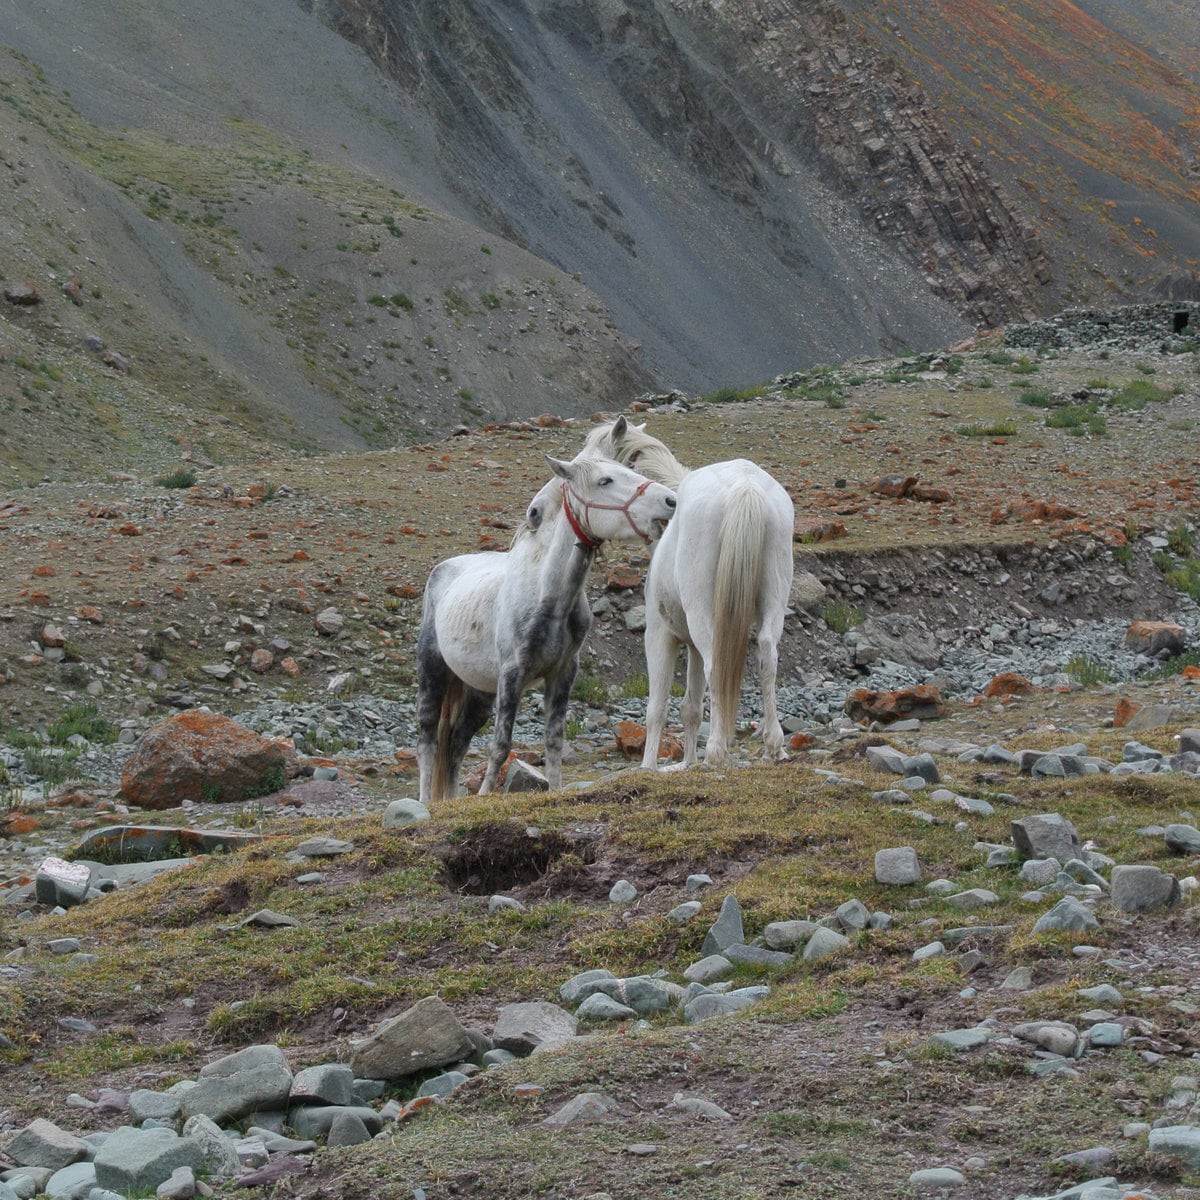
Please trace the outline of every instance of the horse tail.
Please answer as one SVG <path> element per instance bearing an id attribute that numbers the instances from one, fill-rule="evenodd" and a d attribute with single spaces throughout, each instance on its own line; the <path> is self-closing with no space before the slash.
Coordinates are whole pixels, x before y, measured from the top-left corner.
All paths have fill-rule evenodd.
<path id="1" fill-rule="evenodd" d="M 454 732 L 467 699 L 467 689 L 463 681 L 447 670 L 446 683 L 438 724 L 435 750 L 430 787 L 430 800 L 437 801 L 453 798 L 456 782 L 454 777 L 452 744 Z"/>
<path id="2" fill-rule="evenodd" d="M 713 707 L 729 714 L 731 732 L 736 720 L 745 660 L 756 615 L 766 533 L 764 499 L 760 490 L 751 484 L 739 486 L 731 492 L 728 505 L 718 533 L 718 547 L 714 594 L 713 632 L 714 640 L 709 680 Z"/>

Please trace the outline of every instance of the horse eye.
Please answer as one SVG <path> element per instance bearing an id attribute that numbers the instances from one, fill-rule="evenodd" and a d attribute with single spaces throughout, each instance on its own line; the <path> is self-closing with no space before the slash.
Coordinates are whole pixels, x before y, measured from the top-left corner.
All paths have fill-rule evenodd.
<path id="1" fill-rule="evenodd" d="M 612 477 L 608 476 L 603 476 L 598 482 L 598 486 L 605 487 L 603 486 L 608 486 L 613 482 Z"/>

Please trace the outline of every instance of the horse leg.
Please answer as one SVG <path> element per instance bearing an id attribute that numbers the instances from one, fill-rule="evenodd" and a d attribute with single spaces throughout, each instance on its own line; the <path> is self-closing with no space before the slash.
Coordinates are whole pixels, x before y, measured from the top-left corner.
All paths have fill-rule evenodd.
<path id="1" fill-rule="evenodd" d="M 432 798 L 432 782 L 437 756 L 439 727 L 443 714 L 443 707 L 446 702 L 449 671 L 433 639 L 424 637 L 419 641 L 417 659 L 417 715 L 419 727 L 417 754 L 419 773 L 419 797 L 422 804 L 428 805 Z"/>
<path id="2" fill-rule="evenodd" d="M 551 790 L 558 790 L 562 784 L 562 761 L 565 733 L 565 725 L 571 690 L 576 673 L 577 659 L 569 662 L 558 674 L 545 680 L 545 707 L 546 711 L 545 748 L 546 776 Z"/>
<path id="3" fill-rule="evenodd" d="M 448 747 L 448 772 L 452 780 L 456 782 L 464 759 L 473 737 L 486 722 L 492 711 L 492 696 L 468 687 L 464 699 L 450 732 Z"/>
<path id="4" fill-rule="evenodd" d="M 648 675 L 648 695 L 646 715 L 646 741 L 641 765 L 643 769 L 657 769 L 659 747 L 666 720 L 666 714 L 679 644 L 665 622 L 650 613 L 648 608 L 649 618 L 644 638 Z"/>
<path id="5" fill-rule="evenodd" d="M 681 708 L 681 716 L 684 738 L 684 766 L 691 766 L 697 761 L 699 728 L 703 713 L 703 703 L 706 684 L 703 659 L 694 647 L 689 646 L 687 651 L 686 688 Z"/>
<path id="6" fill-rule="evenodd" d="M 778 715 L 776 686 L 777 674 L 778 642 L 764 629 L 760 629 L 757 641 L 758 670 L 763 706 L 763 715 L 761 728 L 764 744 L 763 757 L 770 761 L 784 761 L 789 757 L 784 749 L 784 734 Z"/>
<path id="7" fill-rule="evenodd" d="M 524 686 L 524 670 L 520 663 L 502 668 L 498 682 L 495 711 L 495 723 L 486 772 L 479 794 L 486 794 L 495 790 L 497 780 L 511 749 L 513 729 L 517 710 Z"/>

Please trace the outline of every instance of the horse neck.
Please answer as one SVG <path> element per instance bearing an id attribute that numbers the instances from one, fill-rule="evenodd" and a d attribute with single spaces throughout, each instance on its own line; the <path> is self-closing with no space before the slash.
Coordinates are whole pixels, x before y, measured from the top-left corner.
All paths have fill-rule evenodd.
<path id="1" fill-rule="evenodd" d="M 574 603 L 583 589 L 588 571 L 594 558 L 594 553 L 580 546 L 563 507 L 553 518 L 553 526 L 545 531 L 548 535 L 537 561 L 536 585 L 540 600 L 556 599 L 555 608 L 564 612 Z"/>
<path id="2" fill-rule="evenodd" d="M 690 473 L 689 469 L 679 462 L 666 446 L 660 444 L 643 447 L 636 453 L 635 470 L 672 489 L 676 489 L 685 477 Z"/>

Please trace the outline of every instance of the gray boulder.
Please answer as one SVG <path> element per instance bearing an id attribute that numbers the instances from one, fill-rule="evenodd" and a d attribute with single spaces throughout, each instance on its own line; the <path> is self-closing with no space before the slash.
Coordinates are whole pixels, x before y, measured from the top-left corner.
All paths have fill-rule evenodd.
<path id="1" fill-rule="evenodd" d="M 265 1044 L 251 1046 L 208 1064 L 201 1069 L 196 1085 L 182 1094 L 180 1110 L 185 1119 L 202 1113 L 218 1123 L 233 1121 L 254 1111 L 281 1108 L 286 1105 L 292 1085 L 293 1075 L 282 1050 L 277 1045 Z"/>
<path id="2" fill-rule="evenodd" d="M 201 1113 L 188 1119 L 183 1126 L 183 1136 L 197 1142 L 202 1148 L 204 1169 L 209 1176 L 216 1179 L 233 1179 L 241 1174 L 243 1167 L 233 1143 L 211 1119 Z"/>
<path id="3" fill-rule="evenodd" d="M 439 997 L 431 996 L 423 999 L 399 1015 L 384 1022 L 369 1036 L 353 1048 L 350 1066 L 354 1075 L 362 1078 L 392 1080 L 469 1058 L 475 1050 L 469 1034 L 449 1007 Z"/>
<path id="4" fill-rule="evenodd" d="M 427 806 L 412 798 L 400 798 L 389 803 L 383 814 L 382 825 L 384 829 L 397 829 L 428 820 L 430 815 Z"/>
<path id="5" fill-rule="evenodd" d="M 1200 1169 L 1200 1126 L 1182 1124 L 1152 1129 L 1149 1134 L 1148 1147 L 1151 1152 L 1165 1155 L 1178 1159 L 1189 1173 Z"/>
<path id="6" fill-rule="evenodd" d="M 81 904 L 87 899 L 92 880 L 92 868 L 88 863 L 70 862 L 56 856 L 49 856 L 40 863 L 35 876 L 35 895 L 38 903 L 50 906 L 70 907 Z"/>
<path id="7" fill-rule="evenodd" d="M 36 1118 L 13 1138 L 6 1147 L 6 1154 L 16 1163 L 21 1166 L 44 1168 L 55 1171 L 87 1157 L 90 1152 L 89 1144 L 42 1118 Z"/>
<path id="8" fill-rule="evenodd" d="M 305 1068 L 296 1074 L 292 1082 L 289 1098 L 291 1104 L 314 1104 L 349 1105 L 354 1102 L 353 1084 L 354 1078 L 352 1069 L 345 1064 L 329 1063 Z"/>
<path id="9" fill-rule="evenodd" d="M 684 1008 L 684 1016 L 688 1023 L 694 1024 L 720 1016 L 731 1015 L 751 1005 L 769 994 L 769 987 L 759 985 L 738 989 L 725 993 L 703 993 L 687 1003 Z"/>
<path id="10" fill-rule="evenodd" d="M 876 853 L 874 863 L 876 881 L 881 884 L 895 886 L 907 886 L 920 882 L 922 875 L 916 851 L 913 847 L 906 846 L 881 849 Z"/>
<path id="11" fill-rule="evenodd" d="M 608 969 L 594 969 L 575 975 L 560 986 L 559 995 L 565 1004 L 578 1004 L 599 990 L 600 984 L 616 980 L 617 976 Z"/>
<path id="12" fill-rule="evenodd" d="M 818 927 L 807 941 L 802 956 L 805 961 L 812 962 L 821 960 L 851 945 L 849 939 L 835 931 L 826 927 Z"/>
<path id="13" fill-rule="evenodd" d="M 186 1166 L 198 1171 L 205 1162 L 204 1150 L 198 1142 L 180 1137 L 172 1130 L 160 1128 L 144 1130 L 124 1125 L 110 1134 L 95 1156 L 96 1186 L 127 1195 L 152 1191 L 169 1178 L 177 1168 Z"/>
<path id="14" fill-rule="evenodd" d="M 578 1022 L 574 1016 L 558 1006 L 544 1002 L 526 1002 L 507 1005 L 500 1010 L 493 1034 L 493 1043 L 497 1048 L 506 1049 L 520 1057 L 526 1056 L 539 1049 L 545 1049 L 572 1039 L 578 1032 Z"/>
<path id="15" fill-rule="evenodd" d="M 1099 929 L 1099 922 L 1090 910 L 1078 900 L 1073 897 L 1067 896 L 1062 899 L 1051 909 L 1038 918 L 1033 928 L 1034 933 L 1065 931 L 1079 932 Z"/>
<path id="16" fill-rule="evenodd" d="M 365 1127 L 371 1136 L 382 1130 L 382 1119 L 380 1114 L 370 1107 L 358 1105 L 337 1106 L 333 1105 L 306 1105 L 293 1108 L 289 1114 L 289 1123 L 294 1132 L 302 1139 L 316 1140 L 327 1137 L 335 1123 L 344 1116 L 352 1115 Z"/>
<path id="17" fill-rule="evenodd" d="M 1062 862 L 1081 857 L 1080 839 L 1073 825 L 1059 814 L 1051 813 L 1020 818 L 1010 823 L 1013 841 L 1022 859 L 1036 859 L 1055 858 Z"/>
<path id="18" fill-rule="evenodd" d="M 84 1200 L 96 1185 L 95 1165 L 89 1161 L 80 1161 L 56 1171 L 47 1182 L 45 1191 L 47 1196 L 57 1200 Z"/>
<path id="19" fill-rule="evenodd" d="M 742 913 L 736 896 L 729 894 L 724 899 L 717 919 L 710 928 L 702 946 L 702 953 L 707 954 L 718 953 L 730 945 L 744 943 L 745 939 L 743 925 Z"/>
<path id="20" fill-rule="evenodd" d="M 1172 905 L 1178 901 L 1180 893 L 1178 882 L 1175 877 L 1151 865 L 1120 865 L 1112 868 L 1111 891 L 1110 897 L 1114 907 L 1123 912 L 1136 912 Z"/>
<path id="21" fill-rule="evenodd" d="M 639 1015 L 634 1009 L 598 992 L 589 995 L 577 1009 L 576 1014 L 579 1021 L 590 1023 L 635 1020 Z"/>
<path id="22" fill-rule="evenodd" d="M 793 921 L 773 922 L 764 927 L 763 940 L 769 949 L 784 951 L 793 951 L 803 945 L 817 928 L 816 922 L 805 920 L 791 920 Z"/>
<path id="23" fill-rule="evenodd" d="M 1183 824 L 1171 824 L 1166 827 L 1164 834 L 1164 839 L 1167 846 L 1171 851 L 1178 854 L 1193 855 L 1200 855 L 1200 830 L 1191 825 Z"/>

